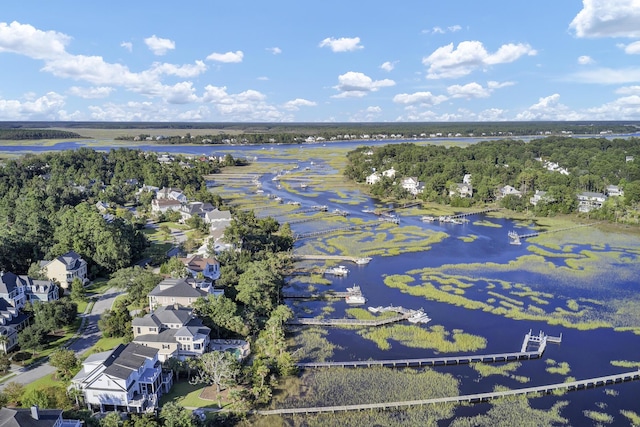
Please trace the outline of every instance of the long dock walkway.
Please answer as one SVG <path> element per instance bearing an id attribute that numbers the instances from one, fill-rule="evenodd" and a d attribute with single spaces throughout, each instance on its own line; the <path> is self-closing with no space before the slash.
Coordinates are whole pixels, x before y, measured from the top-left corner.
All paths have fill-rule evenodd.
<path id="1" fill-rule="evenodd" d="M 340 261 L 347 261 L 355 263 L 360 263 L 365 264 L 364 260 L 370 261 L 371 259 L 367 257 L 356 257 L 337 255 L 295 255 L 295 254 L 290 257 L 294 261 L 303 261 L 307 260 L 318 261 L 327 261 L 331 260 Z"/>
<path id="2" fill-rule="evenodd" d="M 331 229 L 316 231 L 315 232 L 301 233 L 294 235 L 294 240 L 298 240 L 323 235 L 334 233 L 342 231 L 346 231 L 363 230 L 367 228 L 375 228 L 381 224 L 378 222 L 371 222 L 362 224 L 335 228 Z"/>
<path id="3" fill-rule="evenodd" d="M 456 396 L 407 401 L 374 403 L 364 404 L 317 407 L 267 410 L 258 410 L 252 412 L 259 415 L 272 415 L 305 414 L 362 410 L 380 409 L 384 410 L 444 403 L 456 403 L 467 402 L 474 403 L 485 402 L 497 398 L 518 395 L 543 395 L 551 393 L 555 390 L 567 390 L 572 391 L 632 381 L 640 379 L 640 369 L 634 371 L 605 376 L 584 379 L 575 381 L 509 390 L 473 394 Z"/>
<path id="4" fill-rule="evenodd" d="M 561 342 L 561 337 L 549 337 L 541 332 L 537 335 L 533 335 L 530 330 L 524 338 L 520 352 L 466 355 L 428 358 L 402 359 L 372 360 L 352 361 L 330 362 L 315 362 L 297 363 L 296 366 L 302 369 L 318 368 L 349 367 L 353 368 L 378 366 L 395 368 L 400 367 L 438 366 L 477 363 L 492 363 L 536 359 L 541 357 L 545 350 L 547 341 L 554 342 Z M 534 350 L 528 350 L 530 345 L 535 345 L 538 347 Z"/>
<path id="5" fill-rule="evenodd" d="M 582 224 L 570 227 L 563 228 L 559 229 L 551 230 L 536 232 L 521 234 L 516 233 L 512 238 L 511 234 L 509 237 L 513 239 L 523 239 L 527 238 L 534 237 L 544 234 L 553 233 L 570 230 L 578 228 L 587 227 L 592 226 L 598 224 L 597 221 L 596 223 Z"/>
<path id="6" fill-rule="evenodd" d="M 345 318 L 341 319 L 328 319 L 306 318 L 295 318 L 288 321 L 287 324 L 292 325 L 309 325 L 332 326 L 346 325 L 359 326 L 379 326 L 408 319 L 412 314 L 402 314 L 396 316 L 378 319 L 370 319 L 366 320 L 356 319 L 349 319 Z"/>

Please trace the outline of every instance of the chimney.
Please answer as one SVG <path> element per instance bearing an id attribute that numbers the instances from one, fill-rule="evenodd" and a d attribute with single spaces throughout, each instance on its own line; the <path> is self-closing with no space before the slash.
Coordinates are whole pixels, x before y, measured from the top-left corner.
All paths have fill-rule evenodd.
<path id="1" fill-rule="evenodd" d="M 31 415 L 33 419 L 38 420 L 39 420 L 39 414 L 38 407 L 37 405 L 33 405 L 32 407 L 31 405 Z"/>

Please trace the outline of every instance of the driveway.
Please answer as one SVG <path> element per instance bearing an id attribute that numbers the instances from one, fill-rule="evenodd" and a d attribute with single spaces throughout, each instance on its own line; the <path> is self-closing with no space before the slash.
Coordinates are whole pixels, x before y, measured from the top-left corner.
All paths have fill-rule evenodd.
<path id="1" fill-rule="evenodd" d="M 111 308 L 116 297 L 124 293 L 121 289 L 111 288 L 101 295 L 94 304 L 91 313 L 79 315 L 83 320 L 76 339 L 67 347 L 75 352 L 78 357 L 95 345 L 100 338 L 101 334 L 97 327 L 97 323 L 102 313 L 107 309 Z M 36 366 L 21 367 L 15 366 L 10 369 L 17 374 L 0 384 L 0 390 L 4 389 L 5 385 L 9 382 L 14 382 L 22 384 L 28 384 L 47 375 L 54 373 L 56 369 L 49 364 L 48 359 Z"/>

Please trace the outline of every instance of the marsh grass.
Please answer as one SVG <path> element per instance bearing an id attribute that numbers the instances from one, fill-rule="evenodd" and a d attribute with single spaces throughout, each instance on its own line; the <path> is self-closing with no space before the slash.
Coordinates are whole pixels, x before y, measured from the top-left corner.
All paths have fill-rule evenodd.
<path id="1" fill-rule="evenodd" d="M 614 420 L 613 416 L 610 415 L 606 413 L 597 411 L 589 410 L 584 410 L 583 415 L 588 418 L 599 423 L 611 424 Z"/>
<path id="2" fill-rule="evenodd" d="M 568 423 L 567 419 L 561 416 L 562 410 L 568 405 L 568 401 L 561 401 L 554 404 L 551 408 L 545 409 L 532 408 L 529 403 L 528 399 L 522 396 L 517 396 L 513 397 L 495 399 L 491 401 L 492 408 L 485 414 L 469 417 L 458 417 L 449 425 L 452 427 L 466 427 L 489 426 L 512 427 L 510 426 L 527 427 L 550 427 Z"/>
<path id="3" fill-rule="evenodd" d="M 482 337 L 466 333 L 462 330 L 456 329 L 450 332 L 445 330 L 444 326 L 438 325 L 434 326 L 427 330 L 418 325 L 414 325 L 394 324 L 394 325 L 370 328 L 358 332 L 363 338 L 371 340 L 382 350 L 389 350 L 392 346 L 392 342 L 397 342 L 404 346 L 414 348 L 431 349 L 440 353 L 463 352 L 470 352 L 480 350 L 486 348 L 486 339 Z"/>
<path id="4" fill-rule="evenodd" d="M 640 368 L 640 362 L 635 361 L 619 360 L 616 360 L 609 362 L 614 366 L 626 368 Z"/>
<path id="5" fill-rule="evenodd" d="M 568 375 L 571 370 L 569 364 L 566 362 L 562 362 L 558 363 L 552 359 L 548 359 L 544 362 L 549 366 L 545 367 L 547 372 L 553 374 L 557 374 L 565 376 Z"/>
<path id="6" fill-rule="evenodd" d="M 335 349 L 341 348 L 327 339 L 328 331 L 317 327 L 306 327 L 298 329 L 289 342 L 289 347 L 294 355 L 298 360 L 305 361 L 323 362 L 332 359 Z"/>
<path id="7" fill-rule="evenodd" d="M 632 426 L 640 426 L 640 415 L 636 412 L 629 410 L 621 410 L 620 413 L 626 418 L 627 418 Z"/>
<path id="8" fill-rule="evenodd" d="M 508 362 L 510 363 L 498 364 L 472 363 L 470 366 L 479 373 L 481 378 L 497 375 L 513 379 L 521 383 L 526 383 L 530 381 L 530 378 L 513 374 L 522 364 L 519 362 Z"/>

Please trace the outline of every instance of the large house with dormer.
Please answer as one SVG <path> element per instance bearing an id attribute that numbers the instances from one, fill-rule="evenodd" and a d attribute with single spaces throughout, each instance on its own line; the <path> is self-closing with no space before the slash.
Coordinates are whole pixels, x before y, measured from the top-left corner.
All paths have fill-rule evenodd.
<path id="1" fill-rule="evenodd" d="M 176 306 L 161 306 L 143 317 L 133 318 L 132 325 L 134 338 L 133 342 L 145 346 L 154 348 L 158 350 L 158 359 L 163 362 L 172 357 L 182 360 L 187 358 L 200 356 L 209 350 L 211 329 L 203 325 L 201 320 L 194 315 L 192 308 Z"/>
<path id="2" fill-rule="evenodd" d="M 199 298 L 203 298 L 213 293 L 213 287 L 208 284 L 202 289 L 203 282 L 198 282 L 192 278 L 182 278 L 178 279 L 168 278 L 159 283 L 148 295 L 149 305 L 150 311 L 154 311 L 157 307 L 173 305 L 177 304 L 184 307 L 191 307 L 194 302 Z"/>
<path id="3" fill-rule="evenodd" d="M 115 349 L 100 353 L 92 354 L 82 362 L 82 368 L 71 381 L 69 388 L 79 390 L 83 395 L 85 403 L 90 410 L 96 409 L 101 412 L 112 411 L 119 411 L 139 413 L 156 410 L 160 396 L 168 392 L 172 386 L 173 376 L 172 372 L 164 372 L 158 356 L 158 349 L 134 343 L 125 344 L 121 344 Z"/>
<path id="4" fill-rule="evenodd" d="M 48 279 L 57 282 L 63 289 L 67 289 L 75 278 L 80 279 L 84 284 L 87 280 L 87 262 L 83 259 L 74 251 L 70 251 L 50 261 L 40 261 L 40 267 Z"/>
<path id="5" fill-rule="evenodd" d="M 577 195 L 578 201 L 578 211 L 582 213 L 586 213 L 592 210 L 601 208 L 607 198 L 607 196 L 601 193 L 595 192 L 583 192 Z"/>

